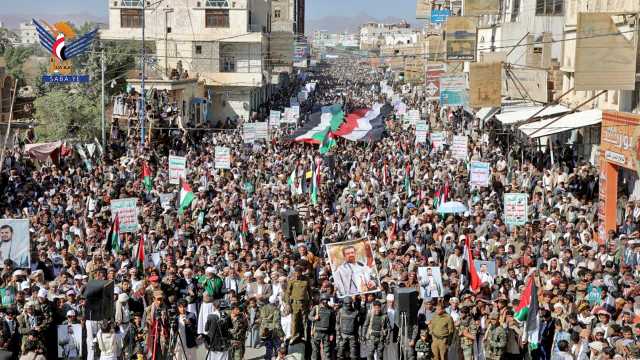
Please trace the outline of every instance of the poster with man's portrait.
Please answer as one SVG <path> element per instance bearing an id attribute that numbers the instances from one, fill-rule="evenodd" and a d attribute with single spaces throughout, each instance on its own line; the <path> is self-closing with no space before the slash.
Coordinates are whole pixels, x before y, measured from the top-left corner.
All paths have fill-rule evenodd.
<path id="1" fill-rule="evenodd" d="M 69 324 L 67 325 L 58 325 L 57 330 L 57 350 L 58 358 L 63 359 L 67 359 L 82 358 L 82 325 L 78 324 Z"/>
<path id="2" fill-rule="evenodd" d="M 365 240 L 356 240 L 338 243 L 326 244 L 327 252 L 333 276 L 334 285 L 339 297 L 343 297 L 380 291 L 380 282 L 372 249 L 369 242 Z"/>
<path id="3" fill-rule="evenodd" d="M 491 285 L 493 284 L 497 273 L 496 270 L 496 265 L 495 261 L 474 260 L 474 265 L 477 273 L 480 279 L 481 283 L 487 283 Z"/>
<path id="4" fill-rule="evenodd" d="M 425 299 L 440 298 L 444 296 L 444 289 L 442 283 L 442 279 L 440 269 L 439 267 L 418 267 L 418 279 L 420 286 L 420 294 L 421 298 Z"/>
<path id="5" fill-rule="evenodd" d="M 30 265 L 30 244 L 29 221 L 28 219 L 0 219 L 0 262 L 4 263 L 5 259 L 11 259 L 17 268 L 28 268 Z"/>

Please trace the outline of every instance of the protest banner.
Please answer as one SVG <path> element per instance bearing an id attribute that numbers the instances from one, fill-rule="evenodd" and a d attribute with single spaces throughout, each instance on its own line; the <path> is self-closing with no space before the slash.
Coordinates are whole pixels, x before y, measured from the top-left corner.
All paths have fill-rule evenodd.
<path id="1" fill-rule="evenodd" d="M 438 150 L 441 147 L 446 144 L 446 140 L 445 136 L 443 132 L 432 132 L 430 138 L 431 136 L 431 143 L 434 149 Z"/>
<path id="2" fill-rule="evenodd" d="M 168 161 L 169 165 L 169 184 L 180 184 L 180 178 L 186 178 L 186 157 L 179 156 L 169 155 Z"/>
<path id="3" fill-rule="evenodd" d="M 271 110 L 270 112 L 269 121 L 269 126 L 273 128 L 274 127 L 278 127 L 280 124 L 281 115 L 280 111 L 275 110 Z"/>
<path id="4" fill-rule="evenodd" d="M 380 283 L 373 253 L 370 243 L 366 240 L 362 239 L 336 243 L 326 244 L 327 253 L 333 276 L 335 288 L 339 297 L 352 296 L 380 291 Z"/>
<path id="5" fill-rule="evenodd" d="M 82 334 L 83 330 L 81 324 L 65 324 L 57 326 L 57 355 L 59 359 L 77 359 L 82 358 L 83 340 L 83 336 Z"/>
<path id="6" fill-rule="evenodd" d="M 528 195 L 525 193 L 505 193 L 504 196 L 504 220 L 505 224 L 515 226 L 524 225 L 528 220 Z"/>
<path id="7" fill-rule="evenodd" d="M 420 119 L 420 110 L 410 109 L 412 110 L 408 110 L 407 114 L 408 120 L 409 121 L 411 125 L 416 125 L 417 123 Z"/>
<path id="8" fill-rule="evenodd" d="M 215 146 L 215 169 L 231 169 L 231 159 L 230 148 L 219 146 Z"/>
<path id="9" fill-rule="evenodd" d="M 418 279 L 420 286 L 420 298 L 425 299 L 440 298 L 444 296 L 444 288 L 442 283 L 442 279 L 441 272 L 439 267 L 418 267 Z"/>
<path id="10" fill-rule="evenodd" d="M 470 186 L 485 187 L 489 185 L 490 175 L 490 164 L 487 162 L 471 161 L 469 165 L 469 180 Z"/>
<path id="11" fill-rule="evenodd" d="M 437 64 L 427 64 L 426 73 L 426 92 L 427 100 L 434 101 L 440 101 L 440 78 L 445 74 L 446 70 L 446 64 L 442 63 Z"/>
<path id="12" fill-rule="evenodd" d="M 463 73 L 458 75 L 452 75 L 442 76 L 440 79 L 440 102 L 442 105 L 455 106 L 463 106 L 467 104 L 466 76 Z"/>
<path id="13" fill-rule="evenodd" d="M 120 233 L 126 233 L 133 232 L 137 231 L 138 227 L 138 219 L 137 198 L 125 198 L 123 199 L 115 199 L 111 200 L 110 210 L 111 209 L 112 220 L 115 219 L 116 214 L 118 216 L 120 224 Z"/>
<path id="14" fill-rule="evenodd" d="M 268 140 L 269 136 L 268 128 L 268 124 L 265 122 L 257 122 L 255 123 L 254 124 L 256 137 L 256 140 Z"/>
<path id="15" fill-rule="evenodd" d="M 10 259 L 15 263 L 17 268 L 28 268 L 30 265 L 30 233 L 29 231 L 30 223 L 28 219 L 0 219 L 0 261 L 4 264 L 5 260 Z"/>
<path id="16" fill-rule="evenodd" d="M 256 133 L 255 124 L 257 123 L 247 123 L 243 124 L 243 142 L 246 144 L 251 144 L 255 142 L 256 138 Z"/>
<path id="17" fill-rule="evenodd" d="M 463 160 L 467 159 L 468 153 L 468 137 L 464 135 L 454 135 L 451 148 L 451 152 L 454 159 Z"/>
<path id="18" fill-rule="evenodd" d="M 426 143 L 428 128 L 427 122 L 425 120 L 421 120 L 416 123 L 415 137 L 415 144 Z"/>

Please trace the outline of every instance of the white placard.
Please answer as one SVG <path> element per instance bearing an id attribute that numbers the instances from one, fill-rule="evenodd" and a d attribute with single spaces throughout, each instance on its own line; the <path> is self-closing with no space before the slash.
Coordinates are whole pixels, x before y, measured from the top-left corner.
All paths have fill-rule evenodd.
<path id="1" fill-rule="evenodd" d="M 280 124 L 281 113 L 280 111 L 272 110 L 270 111 L 269 122 L 269 126 L 272 127 L 278 127 Z"/>
<path id="2" fill-rule="evenodd" d="M 416 123 L 416 127 L 415 134 L 416 137 L 415 142 L 417 144 L 422 143 L 426 143 L 427 136 L 428 130 L 427 122 L 425 120 L 421 120 Z"/>
<path id="3" fill-rule="evenodd" d="M 431 136 L 431 141 L 433 148 L 437 150 L 447 143 L 446 142 L 445 136 L 443 132 L 432 132 L 430 138 Z"/>
<path id="4" fill-rule="evenodd" d="M 219 146 L 215 146 L 215 169 L 231 169 L 231 159 L 230 148 Z"/>
<path id="5" fill-rule="evenodd" d="M 123 199 L 115 199 L 111 200 L 110 208 L 112 216 L 112 222 L 116 215 L 118 216 L 120 225 L 120 233 L 136 232 L 138 228 L 138 219 L 137 198 L 125 198 Z"/>
<path id="6" fill-rule="evenodd" d="M 186 178 L 186 157 L 179 156 L 169 155 L 168 161 L 169 165 L 169 184 L 180 184 L 180 178 Z"/>
<path id="7" fill-rule="evenodd" d="M 455 135 L 452 142 L 451 151 L 453 158 L 459 160 L 466 160 L 468 153 L 468 140 L 467 136 L 461 135 Z"/>
<path id="8" fill-rule="evenodd" d="M 265 122 L 258 122 L 254 124 L 256 136 L 256 140 L 268 140 L 268 124 Z"/>
<path id="9" fill-rule="evenodd" d="M 489 186 L 490 174 L 490 164 L 487 162 L 471 161 L 469 165 L 469 182 L 471 186 L 484 187 Z"/>
<path id="10" fill-rule="evenodd" d="M 255 142 L 256 138 L 256 134 L 255 123 L 245 123 L 243 126 L 243 139 L 244 143 L 248 143 L 251 144 Z"/>

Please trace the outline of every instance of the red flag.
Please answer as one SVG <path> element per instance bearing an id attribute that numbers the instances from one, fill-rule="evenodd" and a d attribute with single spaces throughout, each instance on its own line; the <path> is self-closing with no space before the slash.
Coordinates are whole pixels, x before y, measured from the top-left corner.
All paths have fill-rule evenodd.
<path id="1" fill-rule="evenodd" d="M 145 257 L 144 248 L 144 238 L 142 235 L 139 240 L 136 259 L 136 265 L 139 270 L 143 273 L 144 271 L 144 261 Z"/>
<path id="2" fill-rule="evenodd" d="M 480 278 L 475 268 L 474 261 L 470 244 L 470 240 L 469 237 L 465 236 L 465 241 L 463 259 L 463 264 L 462 273 L 468 281 L 468 286 L 471 290 L 475 292 L 479 290 L 481 283 Z"/>

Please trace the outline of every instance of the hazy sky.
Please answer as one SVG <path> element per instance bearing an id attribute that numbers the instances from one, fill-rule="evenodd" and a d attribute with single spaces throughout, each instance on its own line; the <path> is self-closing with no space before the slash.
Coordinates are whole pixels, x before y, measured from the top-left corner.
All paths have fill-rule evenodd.
<path id="1" fill-rule="evenodd" d="M 414 16 L 415 10 L 415 0 L 306 0 L 306 17 L 311 18 L 317 18 L 330 15 L 339 15 L 346 16 L 355 15 L 362 12 L 377 18 L 383 18 L 387 16 L 410 18 Z M 87 12 L 97 16 L 107 17 L 107 5 L 109 0 L 1 0 L 11 4 L 10 8 L 5 7 L 5 11 L 12 13 L 31 14 L 40 14 L 44 11 L 50 14 L 57 14 Z"/>

